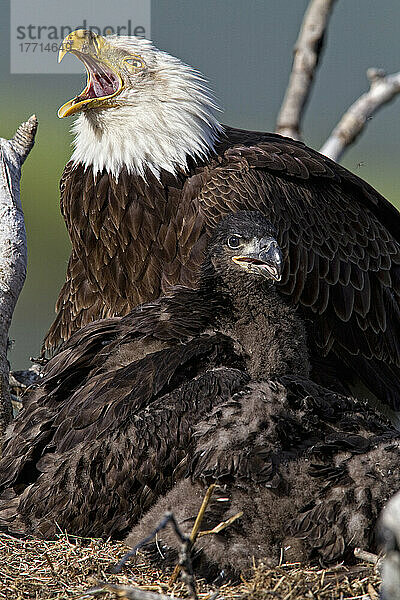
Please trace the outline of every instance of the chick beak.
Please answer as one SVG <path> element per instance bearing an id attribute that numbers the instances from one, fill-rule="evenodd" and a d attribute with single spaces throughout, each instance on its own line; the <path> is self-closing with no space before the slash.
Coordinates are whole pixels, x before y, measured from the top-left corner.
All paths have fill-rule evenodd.
<path id="1" fill-rule="evenodd" d="M 280 281 L 282 274 L 282 270 L 283 260 L 280 248 L 276 240 L 272 237 L 268 237 L 260 240 L 254 241 L 245 248 L 243 254 L 232 257 L 233 262 L 246 270 L 264 277 L 276 281 Z"/>
<path id="2" fill-rule="evenodd" d="M 269 277 L 278 282 L 282 279 L 283 259 L 281 250 L 276 240 L 271 238 L 269 239 L 263 238 L 260 243 L 261 247 L 258 257 L 261 263 L 259 266 L 261 271 L 265 271 L 265 276 Z"/>

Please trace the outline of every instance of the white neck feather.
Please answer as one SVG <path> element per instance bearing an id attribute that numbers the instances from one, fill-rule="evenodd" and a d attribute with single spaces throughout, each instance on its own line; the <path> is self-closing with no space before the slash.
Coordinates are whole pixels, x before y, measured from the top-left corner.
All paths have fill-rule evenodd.
<path id="1" fill-rule="evenodd" d="M 90 109 L 80 114 L 72 127 L 75 137 L 72 161 L 93 167 L 94 174 L 105 169 L 117 177 L 123 167 L 133 174 L 144 176 L 147 168 L 158 177 L 162 169 L 174 174 L 187 168 L 187 158 L 204 159 L 209 155 L 222 129 L 213 113 L 217 107 L 203 84 L 203 80 L 199 74 L 173 57 L 151 47 L 153 63 L 156 56 L 156 66 L 153 66 L 152 75 L 139 81 L 136 89 L 128 89 L 123 91 L 118 98 L 118 106 L 105 109 Z"/>

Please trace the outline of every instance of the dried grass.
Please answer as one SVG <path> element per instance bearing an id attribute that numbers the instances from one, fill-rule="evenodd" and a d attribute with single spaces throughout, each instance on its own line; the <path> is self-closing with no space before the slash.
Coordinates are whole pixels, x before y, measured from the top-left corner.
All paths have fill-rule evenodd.
<path id="1" fill-rule="evenodd" d="M 129 563 L 121 575 L 110 574 L 107 569 L 117 562 L 126 551 L 126 547 L 121 543 L 93 539 L 75 538 L 62 535 L 55 541 L 43 541 L 30 538 L 21 540 L 0 533 L 0 599 L 15 600 L 33 599 L 38 600 L 61 600 L 75 598 L 90 598 L 85 593 L 88 589 L 98 586 L 99 582 L 106 582 L 123 586 L 129 585 L 177 597 L 187 597 L 185 587 L 179 582 L 169 589 L 167 583 L 170 574 L 155 570 L 140 556 L 135 563 Z M 378 599 L 379 579 L 372 566 L 363 564 L 350 568 L 339 567 L 326 570 L 318 568 L 301 568 L 296 564 L 271 569 L 261 564 L 254 570 L 253 575 L 238 585 L 226 585 L 221 588 L 219 598 L 247 600 L 293 600 L 297 599 L 332 600 Z M 205 600 L 215 589 L 198 580 L 199 598 Z M 100 597 L 108 600 L 125 597 L 123 592 L 108 592 Z"/>

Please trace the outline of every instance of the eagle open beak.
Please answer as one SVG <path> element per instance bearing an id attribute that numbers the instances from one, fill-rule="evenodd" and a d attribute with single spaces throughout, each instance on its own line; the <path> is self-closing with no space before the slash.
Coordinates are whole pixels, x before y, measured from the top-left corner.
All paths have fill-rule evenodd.
<path id="1" fill-rule="evenodd" d="M 253 248 L 245 254 L 238 256 L 233 256 L 232 259 L 235 263 L 251 272 L 261 275 L 264 277 L 280 282 L 282 276 L 283 262 L 282 254 L 279 246 L 277 242 L 274 238 L 264 238 L 257 242 L 255 249 Z"/>
<path id="2" fill-rule="evenodd" d="M 83 63 L 87 72 L 87 84 L 83 91 L 73 99 L 65 103 L 58 111 L 59 118 L 67 117 L 82 110 L 88 105 L 92 107 L 101 106 L 104 101 L 118 95 L 125 88 L 121 77 L 110 65 L 107 59 L 107 54 L 109 47 L 108 42 L 101 36 L 89 30 L 75 30 L 66 36 L 60 47 L 58 58 L 59 63 L 68 52 L 77 56 Z"/>

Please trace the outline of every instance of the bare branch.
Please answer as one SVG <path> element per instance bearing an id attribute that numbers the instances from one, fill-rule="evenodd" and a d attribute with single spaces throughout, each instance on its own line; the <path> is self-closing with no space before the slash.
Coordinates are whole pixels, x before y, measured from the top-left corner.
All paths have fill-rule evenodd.
<path id="1" fill-rule="evenodd" d="M 283 102 L 276 123 L 276 133 L 300 140 L 301 121 L 304 110 L 311 91 L 311 87 L 324 43 L 325 33 L 335 0 L 311 0 L 304 17 L 298 38 L 294 48 L 294 56 L 292 70 Z"/>
<path id="2" fill-rule="evenodd" d="M 21 168 L 34 143 L 37 126 L 37 118 L 33 116 L 18 128 L 12 140 L 6 140 L 0 137 L 0 434 L 11 418 L 12 413 L 8 379 L 9 375 L 9 368 L 7 357 L 8 333 L 16 302 L 25 281 L 27 258 L 26 236 L 23 213 L 20 198 L 20 188 Z"/>
<path id="3" fill-rule="evenodd" d="M 396 95 L 400 93 L 400 72 L 387 76 L 383 70 L 372 68 L 367 70 L 367 76 L 370 82 L 370 90 L 364 94 L 355 102 L 352 105 L 344 115 L 327 140 L 320 150 L 321 153 L 336 161 L 339 161 L 346 149 L 355 141 L 358 136 L 364 129 L 368 121 L 374 114 L 380 108 L 394 99 Z"/>

